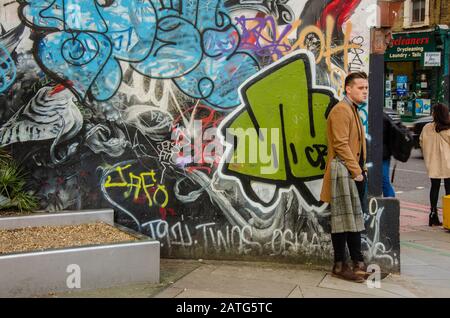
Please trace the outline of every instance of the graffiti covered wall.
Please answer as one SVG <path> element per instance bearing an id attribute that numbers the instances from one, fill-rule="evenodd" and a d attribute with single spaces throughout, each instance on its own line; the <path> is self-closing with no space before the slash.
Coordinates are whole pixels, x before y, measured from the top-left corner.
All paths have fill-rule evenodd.
<path id="1" fill-rule="evenodd" d="M 332 253 L 328 209 L 318 200 L 326 157 L 325 123 L 327 111 L 342 95 L 344 77 L 352 71 L 369 69 L 369 27 L 376 19 L 375 0 L 299 0 L 295 1 L 197 0 L 0 0 L 0 145 L 11 150 L 30 172 L 29 189 L 39 198 L 41 207 L 49 211 L 103 207 L 114 207 L 117 221 L 161 241 L 162 256 L 227 258 L 248 257 L 329 262 Z M 372 244 L 384 244 L 370 239 L 366 253 L 369 258 L 388 255 L 394 264 L 397 260 L 388 249 L 373 251 Z M 367 108 L 361 108 L 361 116 L 367 127 Z"/>

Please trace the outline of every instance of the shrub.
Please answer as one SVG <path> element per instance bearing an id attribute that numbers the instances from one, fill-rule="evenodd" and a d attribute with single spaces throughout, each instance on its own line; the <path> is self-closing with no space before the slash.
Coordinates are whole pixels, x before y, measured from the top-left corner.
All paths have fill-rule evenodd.
<path id="1" fill-rule="evenodd" d="M 1 149 L 0 150 L 0 209 L 5 209 L 18 208 L 21 212 L 26 211 L 30 211 L 34 209 L 38 206 L 36 198 L 30 193 L 25 190 L 26 179 L 26 175 L 19 166 L 8 153 Z"/>

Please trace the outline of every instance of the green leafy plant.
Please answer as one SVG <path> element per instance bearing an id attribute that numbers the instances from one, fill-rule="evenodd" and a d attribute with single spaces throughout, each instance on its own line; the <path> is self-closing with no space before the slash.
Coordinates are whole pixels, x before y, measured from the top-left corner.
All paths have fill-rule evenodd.
<path id="1" fill-rule="evenodd" d="M 34 210 L 38 206 L 36 198 L 30 193 L 25 190 L 26 179 L 26 175 L 19 166 L 7 152 L 0 148 L 0 209 L 5 209 L 18 208 L 21 212 Z"/>

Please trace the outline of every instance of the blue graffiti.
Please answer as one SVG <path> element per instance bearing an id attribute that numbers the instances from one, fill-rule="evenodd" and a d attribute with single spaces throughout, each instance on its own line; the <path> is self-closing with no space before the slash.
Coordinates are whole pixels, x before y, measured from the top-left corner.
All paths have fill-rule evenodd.
<path id="1" fill-rule="evenodd" d="M 237 51 L 240 40 L 237 28 L 233 25 L 220 0 L 113 0 L 105 1 L 101 4 L 94 0 L 28 0 L 26 5 L 21 8 L 23 16 L 30 27 L 46 31 L 46 35 L 38 41 L 36 56 L 41 67 L 44 71 L 66 83 L 80 100 L 84 100 L 89 93 L 95 99 L 101 101 L 107 100 L 116 94 L 122 80 L 122 71 L 119 61 L 128 62 L 137 72 L 152 78 L 171 79 L 182 92 L 191 97 L 201 99 L 212 107 L 226 109 L 236 107 L 240 102 L 237 89 L 243 81 L 258 71 L 258 63 L 248 52 Z"/>
<path id="2" fill-rule="evenodd" d="M 368 133 L 368 104 L 365 102 L 359 106 L 358 109 L 360 117 L 365 128 L 365 131 L 367 135 Z"/>
<path id="3" fill-rule="evenodd" d="M 0 93 L 6 91 L 12 84 L 15 80 L 16 76 L 16 68 L 13 60 L 11 56 L 7 50 L 0 44 Z"/>

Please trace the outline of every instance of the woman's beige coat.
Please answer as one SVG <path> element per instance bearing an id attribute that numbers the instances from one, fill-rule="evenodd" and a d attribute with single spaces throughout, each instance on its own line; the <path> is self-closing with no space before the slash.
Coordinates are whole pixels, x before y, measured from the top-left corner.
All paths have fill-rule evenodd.
<path id="1" fill-rule="evenodd" d="M 436 178 L 440 179 L 445 178 L 450 178 L 450 128 L 439 133 L 436 132 L 434 123 L 430 123 L 425 125 L 420 136 L 420 143 L 422 150 L 426 167 L 427 167 L 429 178 Z"/>

